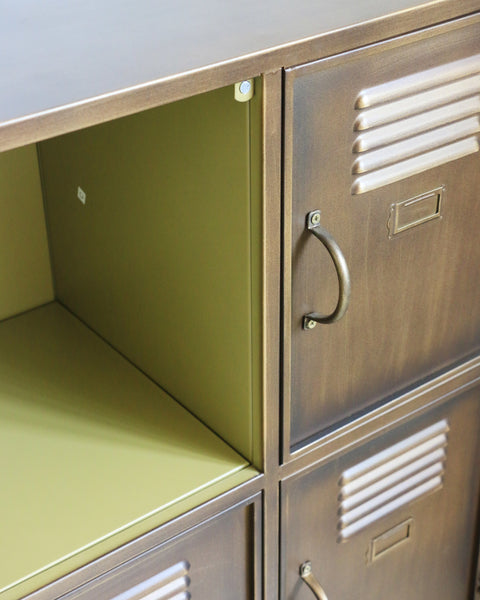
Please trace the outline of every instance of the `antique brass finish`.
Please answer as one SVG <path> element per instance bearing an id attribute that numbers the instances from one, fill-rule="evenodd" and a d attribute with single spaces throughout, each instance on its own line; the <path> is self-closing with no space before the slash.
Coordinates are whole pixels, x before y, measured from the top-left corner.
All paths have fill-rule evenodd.
<path id="1" fill-rule="evenodd" d="M 279 481 L 278 469 L 280 414 L 278 408 L 278 399 L 280 395 L 280 318 L 281 258 L 281 158 L 283 74 L 281 70 L 264 75 L 261 90 L 263 101 L 262 127 L 263 131 L 263 143 L 262 147 L 263 169 L 261 180 L 263 192 L 262 232 L 263 248 L 262 264 L 263 268 L 263 322 L 261 343 L 263 350 L 263 415 L 256 419 L 262 424 L 264 487 L 263 515 L 257 519 L 263 526 L 264 567 L 265 571 L 263 596 L 258 595 L 259 598 L 276 598 L 280 597 L 279 586 L 278 567 L 280 550 L 278 542 L 278 528 L 280 506 Z M 256 95 L 261 91 L 257 87 Z"/>
<path id="2" fill-rule="evenodd" d="M 303 580 L 309 587 L 312 591 L 315 596 L 319 600 L 328 600 L 327 596 L 319 583 L 313 574 L 312 570 L 312 566 L 310 561 L 305 561 L 300 567 L 300 576 Z"/>
<path id="3" fill-rule="evenodd" d="M 403 137 L 402 156 L 370 154 L 386 147 L 384 140 L 364 152 L 351 152 L 358 133 L 352 129 L 360 110 L 354 107 L 360 91 L 480 54 L 478 23 L 459 30 L 449 31 L 434 45 L 431 39 L 405 38 L 403 46 L 387 43 L 285 70 L 285 82 L 285 270 L 285 296 L 292 295 L 285 303 L 284 352 L 291 352 L 284 381 L 284 461 L 323 439 L 338 422 L 344 424 L 376 403 L 386 403 L 404 389 L 474 355 L 479 348 L 478 278 L 467 276 L 466 255 L 470 265 L 478 264 L 478 151 L 356 196 L 350 194 L 358 172 L 370 175 L 399 164 L 476 136 L 477 113 L 464 118 L 456 128 L 447 114 L 434 132 L 419 129 Z M 347 260 L 355 299 L 349 306 L 348 313 L 335 327 L 318 327 L 308 336 L 300 324 L 311 309 L 332 311 L 338 298 L 338 280 L 329 255 L 315 248 L 305 230 L 305 215 L 314 207 L 322 210 L 322 224 L 333 233 Z M 450 199 L 444 198 L 442 211 L 446 218 L 436 217 L 438 206 L 436 197 L 400 208 L 400 227 L 431 217 L 431 222 L 410 228 L 390 241 L 387 224 L 392 206 L 444 186 Z M 391 122 L 362 131 L 367 134 L 395 124 L 401 134 L 400 121 L 393 112 Z M 343 91 L 337 95 L 325 95 L 326 89 Z M 365 72 L 365 78 L 359 81 L 358 72 Z M 395 136 L 392 147 L 402 141 Z M 462 244 L 457 239 L 461 230 Z"/>
<path id="4" fill-rule="evenodd" d="M 320 210 L 310 212 L 307 216 L 307 228 L 326 248 L 332 258 L 338 276 L 339 284 L 339 295 L 336 307 L 332 313 L 328 315 L 324 315 L 317 313 L 310 313 L 304 316 L 303 321 L 303 326 L 304 330 L 310 330 L 314 328 L 314 323 L 322 323 L 327 324 L 335 322 L 341 319 L 345 314 L 349 304 L 351 292 L 351 283 L 350 276 L 346 260 L 340 248 L 335 240 L 327 230 L 320 226 Z"/>
<path id="5" fill-rule="evenodd" d="M 477 380 L 477 385 L 466 392 L 460 386 L 446 404 L 423 406 L 423 414 L 410 413 L 412 418 L 402 424 L 391 422 L 389 429 L 374 433 L 369 442 L 362 444 L 363 434 L 358 432 L 354 443 L 333 454 L 324 453 L 324 459 L 311 463 L 306 469 L 292 469 L 291 475 L 282 479 L 281 543 L 285 550 L 281 566 L 284 570 L 282 600 L 316 597 L 307 593 L 300 580 L 298 567 L 308 559 L 318 579 L 331 600 L 371 599 L 422 600 L 433 598 L 437 600 L 472 599 L 470 591 L 474 573 L 472 567 L 478 542 L 474 532 L 478 508 L 479 470 L 478 420 L 480 416 L 479 385 Z M 415 440 L 412 436 L 440 430 L 448 420 L 448 457 L 445 464 L 445 481 L 441 491 L 428 494 L 385 515 L 343 543 L 338 543 L 335 524 L 338 514 L 339 491 L 338 487 L 339 475 L 361 463 L 365 468 L 370 458 L 386 450 L 393 458 L 400 442 L 405 448 Z M 437 399 L 442 397 L 444 389 L 436 388 Z M 367 476 L 375 478 L 376 463 Z"/>

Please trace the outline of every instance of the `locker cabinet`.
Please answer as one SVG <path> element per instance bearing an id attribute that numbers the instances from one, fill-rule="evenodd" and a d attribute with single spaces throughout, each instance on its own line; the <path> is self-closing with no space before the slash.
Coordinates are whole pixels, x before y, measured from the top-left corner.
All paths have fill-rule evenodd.
<path id="1" fill-rule="evenodd" d="M 0 27 L 0 440 L 2 452 L 0 600 L 281 600 L 308 599 L 471 600 L 478 595 L 480 356 L 480 246 L 478 239 L 480 172 L 480 0 L 299 2 L 230 3 L 139 0 L 133 3 L 46 0 L 43 4 L 20 0 L 3 9 Z"/>

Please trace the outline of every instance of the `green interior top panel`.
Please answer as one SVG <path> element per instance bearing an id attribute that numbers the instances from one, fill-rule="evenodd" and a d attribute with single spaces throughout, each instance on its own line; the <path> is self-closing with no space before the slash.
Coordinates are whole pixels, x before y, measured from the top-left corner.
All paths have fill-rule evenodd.
<path id="1" fill-rule="evenodd" d="M 53 300 L 53 290 L 38 168 L 36 151 L 34 145 L 0 154 L 0 320 L 15 314 Z"/>
<path id="2" fill-rule="evenodd" d="M 259 313 L 258 260 L 252 271 L 252 244 L 260 244 L 259 231 L 252 231 L 252 208 L 251 183 L 251 110 L 260 110 L 260 102 L 238 103 L 232 86 L 42 143 L 40 148 L 56 292 L 58 299 L 242 453 L 252 461 L 252 401 L 259 402 L 258 396 L 252 400 L 252 311 Z M 252 298 L 252 286 L 258 296 Z"/>
<path id="3" fill-rule="evenodd" d="M 51 304 L 0 323 L 0 451 L 2 480 L 0 502 L 2 518 L 1 532 L 0 591 L 39 571 L 30 588 L 99 555 L 181 513 L 184 509 L 216 495 L 251 476 L 246 461 L 59 304 Z M 27 588 L 14 588 L 1 594 L 2 598 L 18 598 Z"/>

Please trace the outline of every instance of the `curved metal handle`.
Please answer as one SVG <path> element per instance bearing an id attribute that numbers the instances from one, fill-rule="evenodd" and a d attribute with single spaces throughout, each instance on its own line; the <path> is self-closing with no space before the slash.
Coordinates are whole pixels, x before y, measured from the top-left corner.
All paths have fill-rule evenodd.
<path id="1" fill-rule="evenodd" d="M 312 570 L 312 566 L 310 561 L 305 561 L 300 567 L 300 576 L 304 582 L 308 585 L 317 599 L 318 600 L 328 600 L 327 596 L 323 589 L 313 574 Z"/>
<path id="2" fill-rule="evenodd" d="M 351 292 L 351 283 L 349 270 L 344 256 L 340 248 L 335 240 L 327 230 L 320 226 L 320 210 L 310 212 L 307 216 L 307 229 L 317 238 L 321 241 L 328 251 L 334 263 L 338 278 L 339 284 L 339 295 L 337 305 L 333 312 L 328 315 L 324 315 L 317 313 L 311 313 L 304 316 L 303 321 L 303 328 L 306 330 L 311 330 L 319 323 L 327 324 L 336 322 L 342 318 L 347 310 L 349 304 Z"/>

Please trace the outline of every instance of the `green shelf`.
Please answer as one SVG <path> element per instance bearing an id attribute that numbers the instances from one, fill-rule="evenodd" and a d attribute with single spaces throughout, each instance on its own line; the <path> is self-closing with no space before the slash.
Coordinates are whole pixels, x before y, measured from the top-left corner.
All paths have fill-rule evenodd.
<path id="1" fill-rule="evenodd" d="M 2 599 L 16 598 L 34 589 L 236 485 L 254 476 L 256 472 L 245 460 L 110 346 L 58 303 L 51 303 L 0 323 L 0 424 L 2 489 L 1 500 L 2 517 L 0 591 Z"/>

